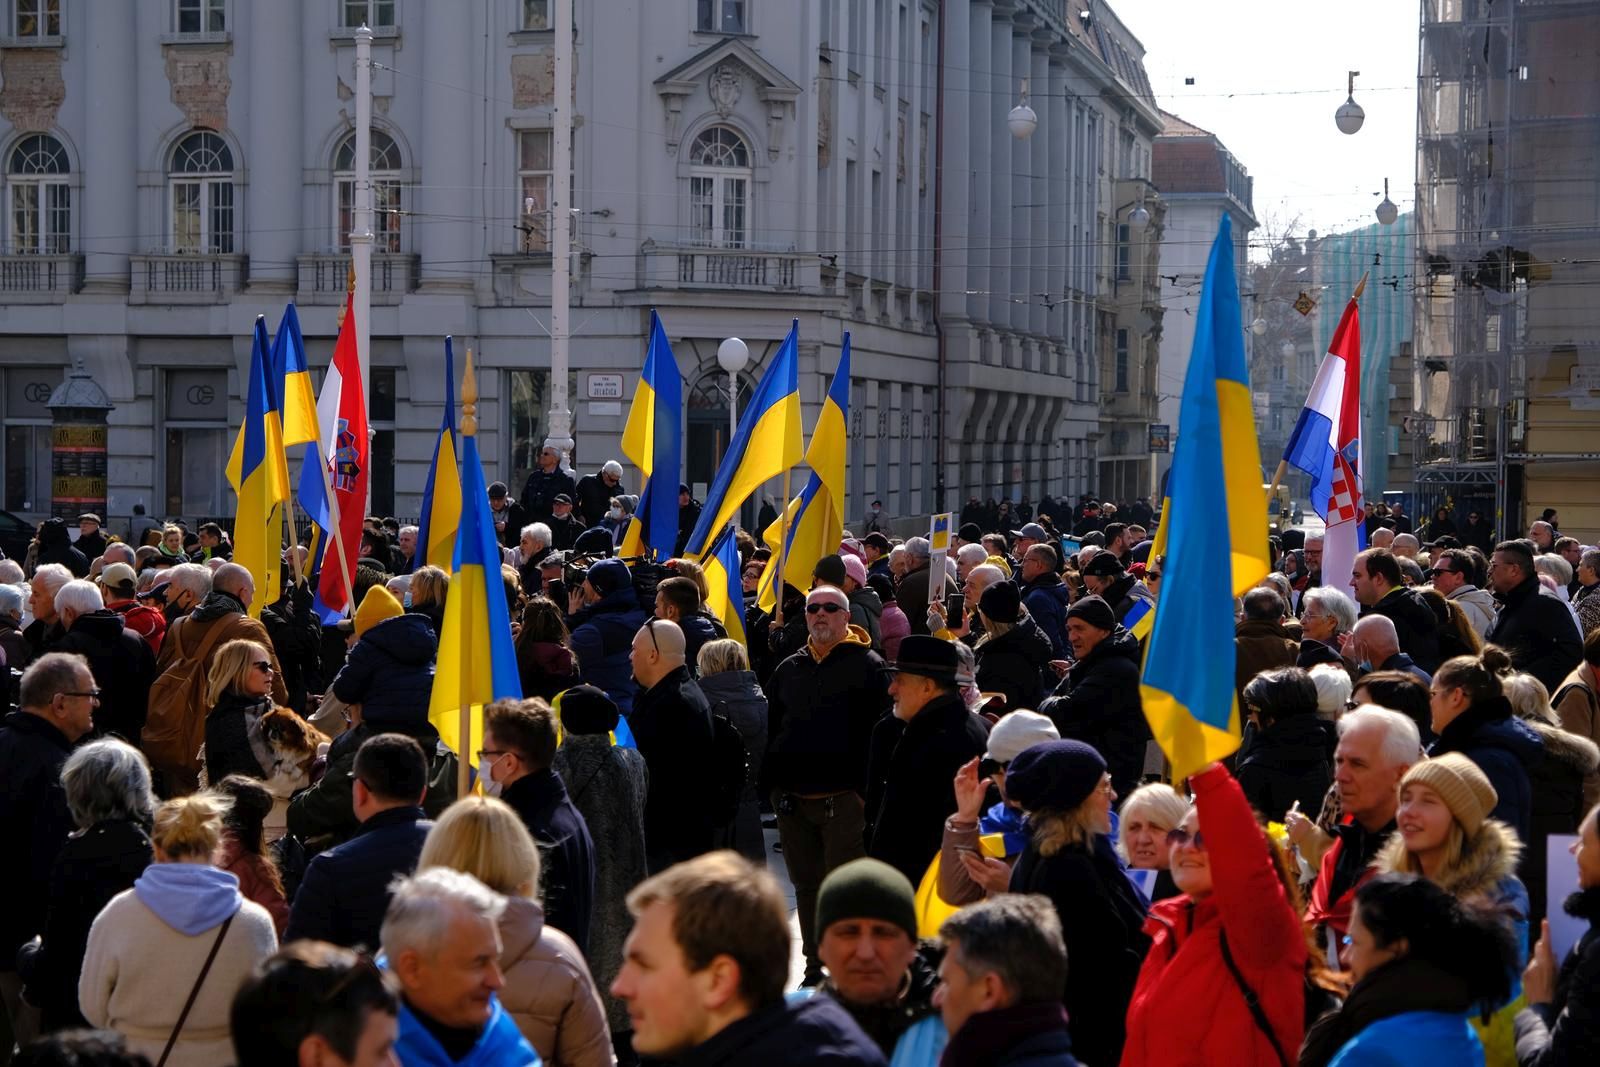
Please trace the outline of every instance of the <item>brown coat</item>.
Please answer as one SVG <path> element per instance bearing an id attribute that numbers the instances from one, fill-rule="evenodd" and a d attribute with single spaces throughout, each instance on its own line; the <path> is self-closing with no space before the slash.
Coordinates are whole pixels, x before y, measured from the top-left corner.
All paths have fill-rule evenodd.
<path id="1" fill-rule="evenodd" d="M 498 926 L 503 946 L 499 964 L 505 978 L 499 1001 L 527 1040 L 546 1063 L 558 1063 L 565 1067 L 610 1067 L 614 1060 L 605 1012 L 582 953 L 568 936 L 545 924 L 542 905 L 530 899 L 511 896 Z"/>
<path id="2" fill-rule="evenodd" d="M 1600 745 L 1600 686 L 1596 686 L 1596 671 L 1585 663 L 1581 663 L 1564 680 L 1556 692 L 1568 691 L 1554 707 L 1563 729 Z M 1583 790 L 1585 811 L 1600 802 L 1600 774 L 1591 773 L 1585 776 Z"/>
<path id="3" fill-rule="evenodd" d="M 1292 639 L 1281 623 L 1246 619 L 1236 625 L 1236 688 L 1241 694 L 1245 685 L 1261 671 L 1295 665 L 1298 657 L 1298 643 Z"/>

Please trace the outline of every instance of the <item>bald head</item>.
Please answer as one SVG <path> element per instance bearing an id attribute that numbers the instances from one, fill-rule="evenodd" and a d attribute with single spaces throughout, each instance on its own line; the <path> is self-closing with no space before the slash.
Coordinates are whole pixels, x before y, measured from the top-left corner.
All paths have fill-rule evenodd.
<path id="1" fill-rule="evenodd" d="M 1416 560 L 1420 548 L 1420 542 L 1414 535 L 1407 533 L 1395 534 L 1392 540 L 1391 549 L 1396 556 Z"/>
<path id="2" fill-rule="evenodd" d="M 1388 548 L 1392 546 L 1395 538 L 1394 530 L 1384 527 L 1380 527 L 1373 532 L 1369 544 L 1371 548 Z"/>
<path id="3" fill-rule="evenodd" d="M 646 689 L 652 688 L 665 677 L 686 663 L 686 641 L 682 630 L 677 623 L 668 620 L 656 619 L 646 622 L 635 635 L 630 653 L 630 661 L 635 679 Z"/>
<path id="4" fill-rule="evenodd" d="M 1351 642 L 1358 645 L 1361 657 L 1375 665 L 1382 664 L 1400 651 L 1397 632 L 1392 619 L 1381 615 L 1369 615 L 1359 620 L 1351 633 Z"/>
<path id="5" fill-rule="evenodd" d="M 131 566 L 135 565 L 136 557 L 134 549 L 125 543 L 118 542 L 108 545 L 102 555 L 103 564 L 107 565 L 120 562 Z"/>
<path id="6" fill-rule="evenodd" d="M 212 589 L 235 596 L 247 607 L 251 605 L 255 591 L 254 580 L 248 569 L 236 563 L 224 563 L 213 572 Z"/>

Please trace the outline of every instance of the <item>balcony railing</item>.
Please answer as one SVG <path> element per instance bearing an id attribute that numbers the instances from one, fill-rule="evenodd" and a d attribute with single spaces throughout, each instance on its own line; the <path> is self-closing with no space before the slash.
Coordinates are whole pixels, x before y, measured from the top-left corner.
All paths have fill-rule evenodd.
<path id="1" fill-rule="evenodd" d="M 347 290 L 351 256 L 345 253 L 317 253 L 297 257 L 297 302 L 303 304 L 343 304 Z M 407 293 L 416 289 L 420 272 L 420 255 L 375 252 L 372 258 L 371 303 L 378 306 L 399 304 Z"/>
<path id="2" fill-rule="evenodd" d="M 646 240 L 640 251 L 640 284 L 642 288 L 734 289 L 779 291 L 799 289 L 806 284 L 802 276 L 808 262 L 815 263 L 815 257 L 792 251 L 772 251 L 749 248 L 721 248 L 660 243 Z"/>
<path id="3" fill-rule="evenodd" d="M 82 255 L 70 254 L 58 255 L 14 254 L 0 256 L 0 302 L 13 304 L 28 303 L 58 303 L 81 287 L 83 280 L 84 261 Z"/>
<path id="4" fill-rule="evenodd" d="M 162 253 L 131 256 L 130 304 L 193 304 L 222 303 L 245 285 L 248 272 L 248 257 L 240 254 L 179 254 Z"/>

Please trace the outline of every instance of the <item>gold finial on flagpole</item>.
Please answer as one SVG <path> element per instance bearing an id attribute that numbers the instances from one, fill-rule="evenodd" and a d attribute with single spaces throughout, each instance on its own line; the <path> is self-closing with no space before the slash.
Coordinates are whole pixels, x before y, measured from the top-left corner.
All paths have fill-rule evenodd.
<path id="1" fill-rule="evenodd" d="M 1359 300 L 1366 286 L 1371 271 L 1365 272 L 1355 288 L 1351 299 L 1355 300 Z"/>
<path id="2" fill-rule="evenodd" d="M 465 368 L 461 391 L 462 403 L 462 431 L 465 436 L 475 436 L 477 428 L 477 418 L 476 414 L 478 395 L 472 361 L 472 350 L 469 346 L 466 352 Z"/>

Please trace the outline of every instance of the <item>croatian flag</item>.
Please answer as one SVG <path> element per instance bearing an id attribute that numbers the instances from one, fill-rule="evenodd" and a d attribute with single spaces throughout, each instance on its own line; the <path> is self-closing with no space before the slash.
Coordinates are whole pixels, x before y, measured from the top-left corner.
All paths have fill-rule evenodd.
<path id="1" fill-rule="evenodd" d="M 1363 492 L 1360 471 L 1360 329 L 1357 302 L 1354 297 L 1348 303 L 1286 447 L 1283 460 L 1311 476 L 1310 496 L 1313 508 L 1326 524 L 1322 570 L 1322 584 L 1348 591 L 1355 554 L 1364 546 Z"/>
<path id="2" fill-rule="evenodd" d="M 316 407 L 321 443 L 308 446 L 299 486 L 299 498 L 306 513 L 317 526 L 315 570 L 319 570 L 319 582 L 312 606 L 326 626 L 353 612 L 348 592 L 353 582 L 367 506 L 369 479 L 369 446 L 368 423 L 354 329 L 353 296 L 347 295 L 346 312 Z M 335 499 L 330 503 L 325 490 L 330 486 Z"/>

